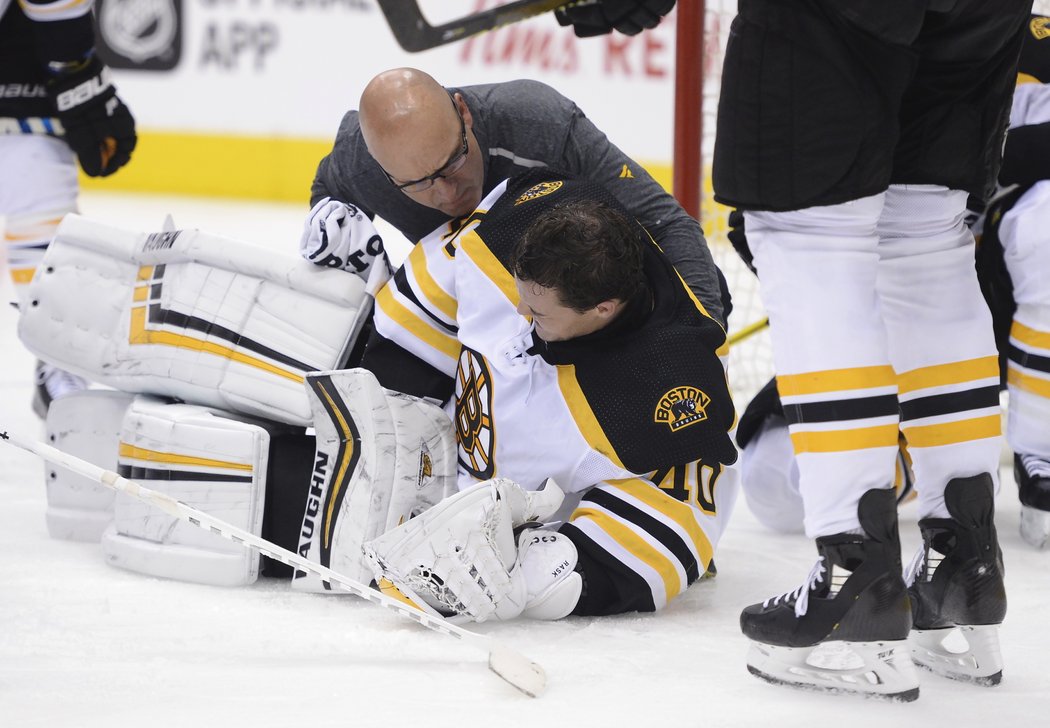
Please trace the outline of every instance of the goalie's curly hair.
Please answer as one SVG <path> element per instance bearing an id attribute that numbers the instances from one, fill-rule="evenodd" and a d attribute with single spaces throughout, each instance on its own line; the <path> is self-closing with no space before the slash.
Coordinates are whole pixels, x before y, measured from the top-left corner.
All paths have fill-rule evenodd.
<path id="1" fill-rule="evenodd" d="M 643 269 L 645 230 L 614 207 L 592 199 L 582 199 L 558 204 L 546 211 L 530 224 L 516 245 L 511 261 L 511 273 L 520 280 L 557 290 L 562 304 L 579 312 L 590 310 L 602 301 L 616 299 L 627 302 L 645 288 L 646 280 Z"/>

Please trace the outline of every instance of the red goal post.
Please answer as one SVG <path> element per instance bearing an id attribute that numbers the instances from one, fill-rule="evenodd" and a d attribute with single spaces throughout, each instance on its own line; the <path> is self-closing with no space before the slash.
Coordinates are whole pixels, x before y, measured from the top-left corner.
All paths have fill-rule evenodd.
<path id="1" fill-rule="evenodd" d="M 714 201 L 711 180 L 711 161 L 713 153 L 722 63 L 731 23 L 736 11 L 736 0 L 678 0 L 676 14 L 673 153 L 673 194 L 686 211 L 700 221 L 714 258 L 726 277 L 735 306 L 729 320 L 730 338 L 740 337 L 730 348 L 730 379 L 736 404 L 741 411 L 753 395 L 773 374 L 772 352 L 767 329 L 759 324 L 766 316 L 759 297 L 757 280 L 736 254 L 727 238 L 729 209 Z"/>

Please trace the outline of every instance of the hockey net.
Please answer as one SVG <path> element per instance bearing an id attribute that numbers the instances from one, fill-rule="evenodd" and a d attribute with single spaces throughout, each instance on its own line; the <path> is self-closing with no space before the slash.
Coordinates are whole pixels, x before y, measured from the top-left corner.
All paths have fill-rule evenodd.
<path id="1" fill-rule="evenodd" d="M 733 297 L 733 311 L 729 321 L 730 353 L 730 377 L 734 399 L 739 414 L 757 391 L 773 376 L 772 350 L 768 328 L 764 323 L 766 314 L 760 299 L 757 279 L 735 252 L 728 240 L 728 216 L 730 209 L 714 201 L 711 178 L 711 162 L 713 153 L 722 65 L 731 23 L 736 12 L 737 0 L 706 0 L 704 17 L 703 86 L 701 110 L 703 131 L 701 149 L 703 183 L 702 187 L 701 218 L 703 229 L 716 262 L 724 273 Z"/>

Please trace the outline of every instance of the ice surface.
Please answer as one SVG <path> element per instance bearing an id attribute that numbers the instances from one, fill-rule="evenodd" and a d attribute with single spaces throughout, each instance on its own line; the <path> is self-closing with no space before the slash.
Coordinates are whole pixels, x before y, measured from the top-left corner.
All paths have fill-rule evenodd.
<path id="1" fill-rule="evenodd" d="M 732 726 L 877 728 L 1045 725 L 1050 704 L 1048 604 L 1050 600 L 1050 554 L 1032 551 L 1018 537 L 1019 508 L 1011 474 L 1004 468 L 998 520 L 1006 562 L 1010 608 L 1001 634 L 1006 676 L 998 688 L 976 688 L 921 673 L 921 697 L 915 704 L 897 705 L 856 698 L 832 697 L 767 685 L 745 672 L 747 645 L 736 623 L 742 606 L 796 587 L 808 572 L 816 551 L 803 536 L 776 536 L 761 529 L 742 500 L 717 556 L 718 578 L 695 585 L 660 614 L 477 626 L 544 665 L 550 681 L 545 696 L 535 700 L 518 693 L 486 670 L 484 654 L 355 598 L 293 594 L 282 582 L 266 581 L 249 588 L 225 589 L 147 578 L 106 566 L 97 545 L 50 540 L 44 522 L 44 465 L 28 454 L 0 444 L 0 655 L 0 727 L 47 728 L 343 726 L 569 727 Z M 167 212 L 177 224 L 295 250 L 305 206 L 94 194 L 83 196 L 84 214 L 135 229 L 159 229 Z M 0 316 L 0 428 L 42 437 L 43 427 L 29 410 L 33 359 L 15 341 L 16 312 L 4 306 Z M 906 562 L 918 543 L 914 505 L 901 510 Z"/>

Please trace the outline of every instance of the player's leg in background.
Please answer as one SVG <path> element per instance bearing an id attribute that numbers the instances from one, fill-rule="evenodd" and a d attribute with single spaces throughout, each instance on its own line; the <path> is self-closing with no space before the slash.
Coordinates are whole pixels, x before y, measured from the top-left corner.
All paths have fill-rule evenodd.
<path id="1" fill-rule="evenodd" d="M 0 172 L 0 213 L 5 217 L 4 236 L 6 259 L 20 308 L 29 304 L 25 291 L 57 227 L 66 213 L 76 211 L 78 187 L 75 155 L 63 141 L 49 136 L 29 134 L 0 135 L 0 157 L 4 160 Z M 37 362 L 33 409 L 43 418 L 52 399 L 88 386 L 83 379 L 45 363 Z"/>
<path id="2" fill-rule="evenodd" d="M 994 524 L 994 503 L 1000 454 L 999 370 L 990 314 L 978 287 L 972 235 L 964 223 L 966 192 L 932 185 L 890 186 L 880 227 L 882 258 L 879 289 L 894 367 L 898 371 L 903 433 L 908 442 L 916 476 L 923 543 L 907 571 L 914 619 L 912 655 L 920 664 L 951 677 L 994 685 L 1001 677 L 1002 666 L 997 633 L 1006 608 L 1002 561 Z M 959 626 L 968 644 L 965 653 L 953 654 L 942 644 Z"/>
<path id="3" fill-rule="evenodd" d="M 913 617 L 911 656 L 920 664 L 946 676 L 987 685 L 997 684 L 1003 674 L 997 632 L 1006 610 L 1002 557 L 994 524 L 994 501 L 1002 440 L 998 398 L 999 368 L 990 313 L 978 289 L 972 235 L 964 223 L 967 194 L 987 197 L 997 176 L 1023 35 L 1031 2 L 1010 0 L 992 6 L 979 0 L 959 0 L 950 4 L 930 4 L 915 46 L 919 62 L 901 102 L 899 119 L 901 135 L 895 150 L 891 183 L 879 228 L 881 263 L 879 290 L 900 390 L 902 429 L 912 454 L 919 495 L 919 526 L 924 541 L 907 572 Z M 967 645 L 961 653 L 944 640 L 962 634 Z"/>
<path id="4" fill-rule="evenodd" d="M 1008 348 L 1008 372 L 1009 402 L 1006 439 L 1015 454 L 1015 470 L 1022 507 L 1021 533 L 1029 543 L 1044 549 L 1050 542 L 1050 289 L 1045 282 L 1050 279 L 1050 181 L 1036 183 L 1003 217 L 999 226 L 999 237 L 1012 283 L 1017 308 L 1013 320 Z"/>

